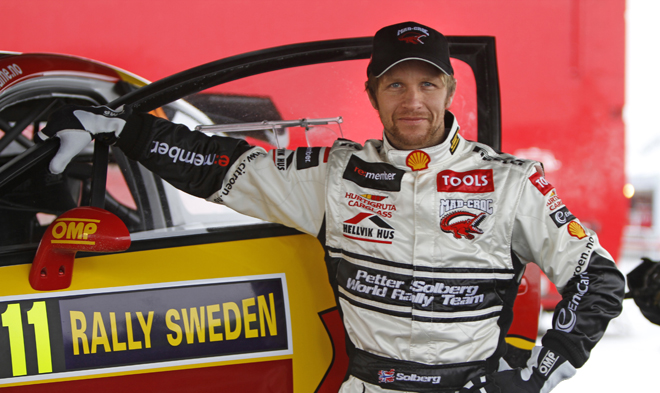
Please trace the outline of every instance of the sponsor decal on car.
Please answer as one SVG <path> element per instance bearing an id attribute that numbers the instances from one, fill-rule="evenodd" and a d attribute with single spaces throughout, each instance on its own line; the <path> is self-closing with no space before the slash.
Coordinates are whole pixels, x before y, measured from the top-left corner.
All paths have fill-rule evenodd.
<path id="1" fill-rule="evenodd" d="M 546 195 L 555 188 L 539 173 L 537 172 L 535 173 L 529 177 L 530 182 L 544 195 Z"/>
<path id="2" fill-rule="evenodd" d="M 0 88 L 2 88 L 10 81 L 16 77 L 23 74 L 23 70 L 18 65 L 14 63 L 9 65 L 6 67 L 0 69 Z"/>
<path id="3" fill-rule="evenodd" d="M 21 381 L 70 377 L 117 372 L 117 366 L 123 371 L 167 367 L 174 365 L 208 363 L 229 360 L 292 354 L 290 319 L 286 285 L 284 273 L 260 276 L 157 284 L 94 290 L 73 291 L 0 298 L 0 318 L 5 329 L 0 330 L 0 343 L 5 343 L 7 359 L 0 363 L 0 384 L 17 382 L 15 377 L 21 377 Z"/>
<path id="4" fill-rule="evenodd" d="M 66 244 L 89 245 L 95 245 L 95 241 L 92 235 L 95 234 L 101 221 L 97 219 L 77 218 L 59 218 L 55 220 L 51 230 L 53 238 L 51 240 L 51 244 Z"/>
<path id="5" fill-rule="evenodd" d="M 385 222 L 382 218 L 375 214 L 369 213 L 359 213 L 359 214 L 343 222 L 343 236 L 350 239 L 362 241 L 386 244 L 392 244 L 395 233 L 395 229 Z"/>
<path id="6" fill-rule="evenodd" d="M 385 218 L 391 218 L 396 210 L 396 206 L 392 204 L 381 202 L 387 198 L 387 196 L 383 196 L 368 194 L 357 194 L 346 192 L 344 199 L 348 200 L 348 206 L 365 209 Z"/>
<path id="7" fill-rule="evenodd" d="M 402 178 L 405 172 L 389 164 L 381 163 L 373 163 L 367 162 L 354 155 L 350 159 L 346 168 L 343 174 L 343 178 L 363 187 L 384 191 L 400 191 Z"/>
<path id="8" fill-rule="evenodd" d="M 482 169 L 463 172 L 457 172 L 449 170 L 441 171 L 437 176 L 437 192 L 443 192 L 479 193 L 486 193 L 494 191 L 493 173 L 492 169 Z"/>
<path id="9" fill-rule="evenodd" d="M 431 159 L 429 155 L 423 151 L 419 150 L 413 150 L 407 157 L 405 162 L 408 167 L 413 171 L 418 171 L 427 169 Z"/>

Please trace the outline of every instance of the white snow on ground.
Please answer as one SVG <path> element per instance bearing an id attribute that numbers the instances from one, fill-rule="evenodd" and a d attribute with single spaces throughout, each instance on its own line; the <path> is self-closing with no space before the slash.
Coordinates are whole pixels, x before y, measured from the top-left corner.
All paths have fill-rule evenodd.
<path id="1" fill-rule="evenodd" d="M 622 314 L 610 324 L 606 333 L 602 339 L 592 352 L 590 359 L 577 373 L 572 379 L 562 382 L 551 393 L 582 393 L 659 392 L 658 379 L 660 360 L 660 326 L 651 323 L 643 316 L 632 299 L 625 300 Z M 642 261 L 636 260 L 622 260 L 619 266 L 625 275 Z M 545 330 L 551 326 L 551 315 L 543 315 L 541 322 L 541 329 Z"/>

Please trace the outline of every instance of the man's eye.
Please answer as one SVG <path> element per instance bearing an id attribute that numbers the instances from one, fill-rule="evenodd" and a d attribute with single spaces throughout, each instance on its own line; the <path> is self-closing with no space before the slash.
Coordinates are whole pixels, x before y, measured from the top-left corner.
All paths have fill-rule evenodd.
<path id="1" fill-rule="evenodd" d="M 436 86 L 433 83 L 429 82 L 424 82 L 423 81 L 422 86 L 427 87 L 431 87 Z"/>
<path id="2" fill-rule="evenodd" d="M 391 84 L 390 83 L 390 88 L 398 88 L 402 85 L 400 83 L 396 82 Z"/>

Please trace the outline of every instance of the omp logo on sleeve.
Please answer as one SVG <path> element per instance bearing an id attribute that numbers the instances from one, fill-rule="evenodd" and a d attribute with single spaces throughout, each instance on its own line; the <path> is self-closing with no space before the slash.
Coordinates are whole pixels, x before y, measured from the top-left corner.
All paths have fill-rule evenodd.
<path id="1" fill-rule="evenodd" d="M 529 177 L 530 182 L 544 195 L 546 195 L 554 188 L 542 175 L 537 172 L 535 173 Z"/>
<path id="2" fill-rule="evenodd" d="M 493 172 L 492 169 L 484 169 L 482 170 L 475 170 L 464 172 L 455 172 L 448 169 L 437 174 L 437 191 L 442 192 L 482 193 L 494 192 Z"/>
<path id="3" fill-rule="evenodd" d="M 90 235 L 92 235 L 97 231 L 100 220 L 79 218 L 59 218 L 55 220 L 55 224 L 52 228 L 52 234 L 53 238 L 51 241 L 52 244 L 68 244 L 91 245 L 96 243 Z"/>
<path id="4" fill-rule="evenodd" d="M 363 187 L 384 191 L 400 191 L 402 178 L 405 172 L 389 164 L 379 163 L 368 163 L 354 155 L 350 159 L 346 168 L 343 174 L 343 178 Z"/>

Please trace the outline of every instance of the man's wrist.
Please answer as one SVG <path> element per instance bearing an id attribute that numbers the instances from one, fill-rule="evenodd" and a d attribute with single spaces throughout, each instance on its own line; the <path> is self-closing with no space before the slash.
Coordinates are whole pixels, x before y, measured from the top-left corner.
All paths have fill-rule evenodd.
<path id="1" fill-rule="evenodd" d="M 129 158 L 137 161 L 143 157 L 150 141 L 152 132 L 152 124 L 156 118 L 152 115 L 139 113 L 133 113 L 127 120 L 127 122 L 117 140 L 115 146 L 119 147 L 124 153 Z"/>

